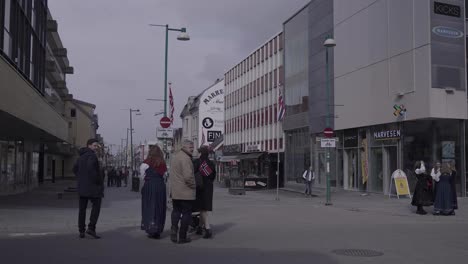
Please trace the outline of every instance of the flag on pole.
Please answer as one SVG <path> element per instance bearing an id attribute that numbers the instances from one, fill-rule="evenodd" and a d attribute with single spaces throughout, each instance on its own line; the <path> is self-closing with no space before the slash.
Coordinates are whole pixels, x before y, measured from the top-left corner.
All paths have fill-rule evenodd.
<path id="1" fill-rule="evenodd" d="M 170 117 L 171 124 L 173 124 L 174 116 L 173 117 L 174 111 L 174 101 L 172 91 L 171 83 L 169 83 L 169 98 L 170 110 L 170 114 L 169 119 Z"/>
<path id="2" fill-rule="evenodd" d="M 281 89 L 279 89 L 278 108 L 279 106 L 277 120 L 280 121 L 284 118 L 285 112 L 286 111 L 285 106 L 284 100 L 281 91 Z"/>
<path id="3" fill-rule="evenodd" d="M 205 134 L 202 128 L 202 134 L 200 147 L 204 145 L 205 143 Z"/>

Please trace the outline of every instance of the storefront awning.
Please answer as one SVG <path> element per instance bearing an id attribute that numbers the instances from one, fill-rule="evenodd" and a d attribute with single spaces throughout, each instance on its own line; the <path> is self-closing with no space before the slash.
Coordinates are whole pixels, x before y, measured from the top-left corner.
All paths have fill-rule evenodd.
<path id="1" fill-rule="evenodd" d="M 244 154 L 240 156 L 241 161 L 242 160 L 247 159 L 256 159 L 263 155 L 265 153 L 261 152 L 258 152 L 260 153 L 254 153 Z"/>
<path id="2" fill-rule="evenodd" d="M 220 157 L 219 162 L 225 162 L 238 161 L 240 160 L 239 156 L 235 155 L 236 156 L 224 156 Z"/>

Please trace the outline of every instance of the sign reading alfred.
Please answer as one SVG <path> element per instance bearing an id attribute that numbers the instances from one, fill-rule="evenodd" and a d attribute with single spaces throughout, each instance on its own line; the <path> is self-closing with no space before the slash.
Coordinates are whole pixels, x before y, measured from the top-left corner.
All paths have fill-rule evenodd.
<path id="1" fill-rule="evenodd" d="M 401 137 L 401 131 L 399 130 L 390 130 L 386 131 L 382 131 L 374 132 L 373 135 L 375 140 L 385 140 L 400 139 Z"/>

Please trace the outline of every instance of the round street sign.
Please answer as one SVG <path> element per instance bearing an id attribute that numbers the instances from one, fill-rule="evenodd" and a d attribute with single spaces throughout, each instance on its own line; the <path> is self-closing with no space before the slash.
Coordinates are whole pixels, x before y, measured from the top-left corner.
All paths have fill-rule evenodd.
<path id="1" fill-rule="evenodd" d="M 162 117 L 160 120 L 160 124 L 162 128 L 169 128 L 171 124 L 171 122 L 170 118 L 166 117 Z"/>
<path id="2" fill-rule="evenodd" d="M 327 127 L 327 128 L 324 129 L 323 133 L 325 137 L 330 138 L 334 136 L 334 132 L 332 128 Z"/>

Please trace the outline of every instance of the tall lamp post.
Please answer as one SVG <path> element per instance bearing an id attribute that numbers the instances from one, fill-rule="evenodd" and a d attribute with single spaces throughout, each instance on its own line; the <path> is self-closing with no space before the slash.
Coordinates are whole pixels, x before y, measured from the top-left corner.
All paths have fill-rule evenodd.
<path id="1" fill-rule="evenodd" d="M 131 168 L 132 174 L 135 167 L 134 164 L 133 147 L 133 129 L 132 120 L 132 116 L 134 112 L 139 114 L 140 112 L 140 110 L 138 109 L 135 110 L 130 108 L 129 110 L 130 116 L 130 145 L 131 163 Z"/>
<path id="2" fill-rule="evenodd" d="M 326 50 L 326 89 L 327 103 L 326 126 L 328 128 L 330 128 L 331 110 L 330 111 L 331 106 L 330 97 L 330 84 L 329 61 L 329 49 L 336 47 L 336 41 L 329 35 L 323 44 Z M 330 170 L 330 149 L 328 146 L 326 149 L 326 205 L 332 205 L 331 201 Z"/>
<path id="3" fill-rule="evenodd" d="M 190 40 L 190 38 L 186 31 L 186 28 L 179 28 L 181 29 L 174 28 L 170 28 L 168 24 L 164 25 L 152 24 L 150 24 L 150 26 L 163 27 L 165 28 L 165 37 L 166 35 L 165 42 L 165 66 L 164 87 L 164 115 L 166 118 L 167 114 L 167 81 L 168 51 L 168 35 L 169 31 L 175 31 L 180 32 L 180 33 L 177 38 L 178 40 L 182 41 L 186 41 Z"/>

